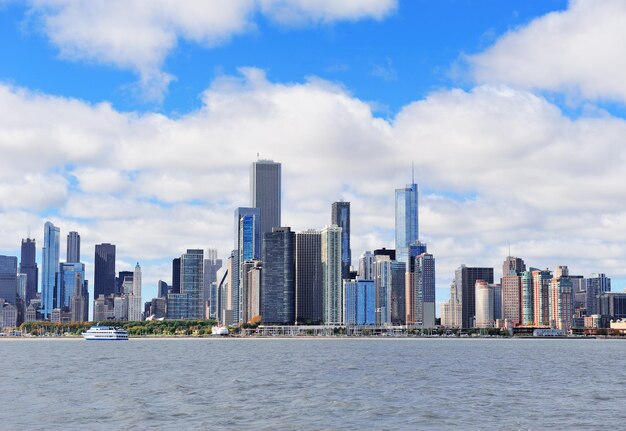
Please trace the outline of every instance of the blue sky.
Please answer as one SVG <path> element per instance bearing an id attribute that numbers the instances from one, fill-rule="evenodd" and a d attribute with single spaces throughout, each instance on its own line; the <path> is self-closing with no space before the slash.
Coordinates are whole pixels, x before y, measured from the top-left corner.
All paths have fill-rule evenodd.
<path id="1" fill-rule="evenodd" d="M 190 1 L 178 6 L 168 2 L 107 1 L 43 2 L 0 1 L 0 152 L 0 253 L 14 254 L 29 229 L 41 245 L 43 224 L 48 218 L 61 227 L 62 238 L 70 229 L 81 232 L 89 279 L 94 243 L 111 242 L 118 244 L 118 270 L 130 270 L 137 260 L 144 266 L 144 297 L 155 295 L 157 279 L 170 280 L 169 262 L 187 248 L 217 247 L 224 259 L 232 246 L 232 210 L 247 205 L 247 172 L 257 154 L 283 162 L 284 222 L 299 230 L 327 225 L 332 201 L 342 198 L 352 201 L 353 258 L 368 249 L 393 246 L 393 190 L 410 180 L 410 161 L 414 159 L 420 191 L 420 229 L 438 261 L 438 302 L 445 300 L 454 269 L 462 263 L 499 268 L 509 248 L 535 268 L 569 264 L 573 273 L 607 272 L 618 291 L 626 284 L 626 203 L 624 158 L 626 85 L 622 78 L 625 5 L 621 1 L 373 0 L 354 1 L 240 0 L 226 3 Z"/>

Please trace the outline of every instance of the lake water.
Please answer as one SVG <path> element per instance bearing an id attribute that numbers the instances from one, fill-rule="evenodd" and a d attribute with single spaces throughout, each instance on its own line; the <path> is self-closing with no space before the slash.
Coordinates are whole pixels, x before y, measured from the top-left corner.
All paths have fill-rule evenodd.
<path id="1" fill-rule="evenodd" d="M 626 429 L 626 342 L 621 340 L 414 339 L 132 339 L 126 342 L 90 342 L 78 339 L 0 340 L 0 430 L 149 430 L 260 429 L 329 430 L 346 429 L 431 430 L 454 429 L 489 430 L 598 429 Z"/>

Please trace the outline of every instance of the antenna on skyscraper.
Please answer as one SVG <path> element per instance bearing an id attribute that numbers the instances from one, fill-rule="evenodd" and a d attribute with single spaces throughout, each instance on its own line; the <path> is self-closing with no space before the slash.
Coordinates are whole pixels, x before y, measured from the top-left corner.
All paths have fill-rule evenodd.
<path id="1" fill-rule="evenodd" d="M 257 154 L 257 160 L 259 160 L 260 155 L 258 151 Z"/>
<path id="2" fill-rule="evenodd" d="M 414 184 L 415 183 L 414 178 L 414 161 L 412 161 L 412 184 Z"/>

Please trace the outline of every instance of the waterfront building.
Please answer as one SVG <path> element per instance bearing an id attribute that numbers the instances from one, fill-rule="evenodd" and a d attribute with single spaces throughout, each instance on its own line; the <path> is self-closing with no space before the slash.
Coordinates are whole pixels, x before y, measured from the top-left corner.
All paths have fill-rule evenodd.
<path id="1" fill-rule="evenodd" d="M 274 227 L 271 232 L 263 233 L 262 250 L 262 259 L 263 265 L 261 287 L 261 299 L 260 308 L 263 323 L 282 324 L 293 324 L 295 320 L 295 233 L 288 227 Z"/>
<path id="2" fill-rule="evenodd" d="M 586 279 L 586 299 L 585 297 L 586 315 L 589 316 L 599 314 L 599 295 L 611 291 L 611 279 L 602 273 L 596 274 L 595 273 Z"/>
<path id="3" fill-rule="evenodd" d="M 67 238 L 66 259 L 66 263 L 76 263 L 80 262 L 80 236 L 77 232 L 73 231 L 68 234 Z"/>
<path id="4" fill-rule="evenodd" d="M 568 277 L 566 272 L 562 272 L 563 266 L 554 273 L 560 275 L 550 280 L 550 325 L 567 333 L 572 327 L 573 309 L 572 283 Z"/>
<path id="5" fill-rule="evenodd" d="M 0 298 L 4 299 L 6 303 L 16 306 L 17 294 L 17 257 L 0 255 Z"/>
<path id="6" fill-rule="evenodd" d="M 245 300 L 243 310 L 243 322 L 249 322 L 254 318 L 261 315 L 260 309 L 262 285 L 262 262 L 259 260 L 253 260 L 244 263 L 242 273 L 243 277 L 241 281 L 242 283 Z"/>
<path id="7" fill-rule="evenodd" d="M 323 288 L 324 276 L 322 263 L 321 238 L 321 232 L 314 230 L 307 230 L 296 234 L 295 239 L 295 287 L 296 291 L 295 295 L 295 320 L 297 324 L 318 324 L 323 322 Z"/>
<path id="8" fill-rule="evenodd" d="M 135 319 L 129 319 L 129 295 L 125 294 L 120 295 L 113 295 L 113 302 L 114 306 L 113 308 L 114 320 L 119 321 L 124 321 L 131 320 L 135 321 Z"/>
<path id="9" fill-rule="evenodd" d="M 410 305 L 412 306 L 415 325 L 426 328 L 431 328 L 435 326 L 435 297 L 436 293 L 435 272 L 435 260 L 433 254 L 423 253 L 414 258 L 414 274 L 413 301 Z"/>
<path id="10" fill-rule="evenodd" d="M 532 270 L 533 296 L 533 302 L 534 316 L 533 320 L 536 326 L 550 324 L 549 288 L 552 275 L 547 268 L 546 270 Z"/>
<path id="11" fill-rule="evenodd" d="M 458 328 L 461 327 L 462 315 L 462 307 L 457 291 L 457 287 L 456 283 L 452 283 L 451 286 L 450 299 L 446 302 L 441 305 L 441 324 L 446 327 Z"/>
<path id="12" fill-rule="evenodd" d="M 14 328 L 17 326 L 18 316 L 18 310 L 16 306 L 2 298 L 0 298 L 0 330 L 4 330 L 10 328 Z"/>
<path id="13" fill-rule="evenodd" d="M 494 299 L 494 308 L 493 310 L 494 320 L 502 320 L 502 288 L 501 284 L 492 284 Z"/>
<path id="14" fill-rule="evenodd" d="M 241 207 L 236 209 L 234 214 L 235 228 L 235 250 L 237 251 L 233 262 L 236 269 L 231 278 L 234 298 L 233 310 L 237 317 L 238 321 L 244 321 L 243 310 L 245 303 L 246 305 L 245 290 L 240 280 L 243 278 L 243 266 L 245 262 L 260 259 L 261 255 L 260 212 L 260 208 L 245 208 Z"/>
<path id="15" fill-rule="evenodd" d="M 502 276 L 510 276 L 519 275 L 525 271 L 526 271 L 526 266 L 523 259 L 518 257 L 511 256 L 507 256 L 503 263 Z"/>
<path id="16" fill-rule="evenodd" d="M 187 319 L 188 313 L 188 298 L 186 294 L 178 293 L 169 293 L 167 297 L 167 318 L 173 320 L 180 320 Z"/>
<path id="17" fill-rule="evenodd" d="M 354 280 L 343 280 L 344 298 L 344 325 L 376 325 L 376 293 L 375 282 L 372 280 L 365 280 L 358 279 Z"/>
<path id="18" fill-rule="evenodd" d="M 332 204 L 331 225 L 337 225 L 342 229 L 341 234 L 341 248 L 342 254 L 341 258 L 342 262 L 342 279 L 349 279 L 350 277 L 351 258 L 350 237 L 350 202 L 339 201 Z"/>
<path id="19" fill-rule="evenodd" d="M 250 185 L 251 207 L 260 209 L 260 234 L 271 233 L 273 227 L 281 227 L 281 164 L 270 160 L 258 160 L 251 165 Z"/>
<path id="20" fill-rule="evenodd" d="M 605 292 L 599 295 L 599 307 L 600 305 L 599 314 L 602 316 L 606 316 L 607 320 L 615 320 L 626 319 L 626 292 Z"/>
<path id="21" fill-rule="evenodd" d="M 116 290 L 115 274 L 116 246 L 108 243 L 95 244 L 94 273 L 94 298 L 98 299 L 101 294 L 105 297 L 118 292 Z"/>
<path id="22" fill-rule="evenodd" d="M 493 285 L 483 280 L 477 280 L 475 283 L 476 318 L 475 326 L 478 328 L 493 328 L 495 323 L 494 314 L 494 292 Z"/>
<path id="23" fill-rule="evenodd" d="M 26 293 L 23 299 L 26 305 L 37 296 L 38 280 L 38 267 L 36 261 L 36 244 L 35 239 L 25 238 L 27 239 L 22 239 L 21 248 L 21 255 L 19 272 L 27 275 L 26 284 Z"/>
<path id="24" fill-rule="evenodd" d="M 142 272 L 139 263 L 137 263 L 133 274 L 131 292 L 127 295 L 128 301 L 128 321 L 138 321 L 142 320 L 142 297 L 141 293 L 142 287 Z"/>
<path id="25" fill-rule="evenodd" d="M 44 242 L 42 250 L 42 280 L 41 284 L 42 312 L 45 318 L 49 318 L 54 307 L 54 289 L 56 278 L 56 274 L 59 267 L 60 235 L 60 229 L 50 222 L 46 222 L 44 226 Z"/>
<path id="26" fill-rule="evenodd" d="M 476 313 L 475 304 L 475 285 L 477 280 L 483 280 L 489 284 L 493 284 L 493 268 L 479 267 L 468 267 L 462 264 L 455 272 L 455 277 L 454 282 L 456 286 L 457 293 L 460 293 L 460 299 L 462 307 L 462 317 L 461 322 L 462 328 L 470 328 L 474 326 L 474 321 Z"/>
<path id="27" fill-rule="evenodd" d="M 374 280 L 373 270 L 374 258 L 374 253 L 370 251 L 364 251 L 359 258 L 359 265 L 358 274 L 361 279 L 366 280 Z"/>
<path id="28" fill-rule="evenodd" d="M 523 272 L 520 278 L 522 293 L 522 325 L 527 326 L 531 326 L 535 324 L 534 303 L 534 295 L 532 271 L 527 270 Z"/>
<path id="29" fill-rule="evenodd" d="M 521 275 L 504 275 L 501 280 L 502 296 L 502 319 L 511 321 L 516 326 L 522 322 L 521 314 L 522 316 L 522 279 Z"/>
<path id="30" fill-rule="evenodd" d="M 409 263 L 409 246 L 419 239 L 418 222 L 418 189 L 417 184 L 413 183 L 408 185 L 404 188 L 395 189 L 395 248 L 397 255 L 395 260 L 406 263 Z"/>
<path id="31" fill-rule="evenodd" d="M 374 264 L 374 278 L 376 290 L 376 309 L 377 323 L 383 325 L 391 324 L 400 325 L 405 324 L 406 316 L 405 281 L 406 263 L 393 260 L 392 261 L 388 255 L 377 255 Z"/>
<path id="32" fill-rule="evenodd" d="M 84 322 L 89 320 L 88 303 L 88 284 L 87 280 L 83 280 L 84 274 L 84 265 L 80 263 L 78 264 L 83 266 L 81 267 L 82 273 L 75 273 L 75 282 L 73 288 L 74 288 L 70 300 L 71 321 L 76 322 Z M 70 286 L 67 283 L 66 288 Z M 75 262 L 74 265 L 78 265 Z"/>
<path id="33" fill-rule="evenodd" d="M 427 245 L 418 241 L 417 241 L 409 245 L 409 255 L 407 267 L 407 271 L 405 274 L 405 297 L 406 323 L 413 325 L 417 324 L 416 315 L 416 286 L 415 261 L 416 257 L 427 252 Z M 422 322 L 421 317 L 420 318 L 420 322 Z"/>
<path id="34" fill-rule="evenodd" d="M 196 320 L 203 319 L 204 315 L 203 299 L 202 295 L 203 275 L 203 268 L 204 254 L 202 249 L 188 249 L 186 253 L 182 254 L 180 260 L 180 288 L 181 294 L 187 295 L 187 312 L 186 319 Z"/>
<path id="35" fill-rule="evenodd" d="M 336 225 L 330 225 L 321 230 L 321 257 L 323 276 L 323 286 L 322 290 L 323 306 L 323 320 L 326 325 L 343 325 L 343 288 L 341 276 L 341 228 Z"/>
<path id="36" fill-rule="evenodd" d="M 222 260 L 218 258 L 218 254 L 217 249 L 209 248 L 206 255 L 204 262 L 203 289 L 203 299 L 205 310 L 205 319 L 214 318 L 216 313 L 211 314 L 212 305 L 211 301 L 216 297 L 216 293 L 214 287 L 217 286 L 217 272 L 222 266 Z"/>

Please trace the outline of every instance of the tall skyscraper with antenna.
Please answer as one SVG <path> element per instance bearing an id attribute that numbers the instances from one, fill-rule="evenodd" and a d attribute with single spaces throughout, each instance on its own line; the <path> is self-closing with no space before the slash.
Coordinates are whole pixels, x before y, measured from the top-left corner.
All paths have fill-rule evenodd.
<path id="1" fill-rule="evenodd" d="M 258 208 L 260 212 L 260 236 L 268 232 L 272 232 L 272 228 L 281 226 L 281 164 L 270 160 L 258 160 L 252 164 L 251 168 L 250 183 L 251 207 Z"/>
<path id="2" fill-rule="evenodd" d="M 414 171 L 412 168 L 412 182 L 404 188 L 395 189 L 395 237 L 396 257 L 397 261 L 408 263 L 410 245 L 419 239 L 418 222 L 418 188 L 414 180 Z"/>

